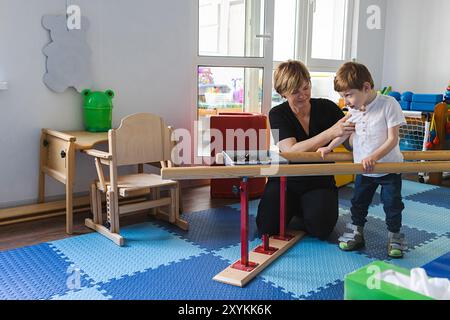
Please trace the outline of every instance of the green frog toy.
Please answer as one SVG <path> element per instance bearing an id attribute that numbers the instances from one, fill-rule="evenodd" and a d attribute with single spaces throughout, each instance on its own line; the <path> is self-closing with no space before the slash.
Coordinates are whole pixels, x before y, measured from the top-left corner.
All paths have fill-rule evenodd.
<path id="1" fill-rule="evenodd" d="M 86 131 L 93 132 L 107 132 L 112 126 L 112 109 L 113 107 L 112 100 L 114 97 L 114 92 L 111 90 L 107 90 L 104 92 L 97 91 L 93 92 L 89 89 L 85 89 L 81 93 L 83 97 L 84 123 Z"/>

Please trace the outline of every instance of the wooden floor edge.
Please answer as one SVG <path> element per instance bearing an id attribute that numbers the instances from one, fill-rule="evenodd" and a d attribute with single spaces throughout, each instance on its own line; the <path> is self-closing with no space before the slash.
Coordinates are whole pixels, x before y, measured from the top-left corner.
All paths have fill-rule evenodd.
<path id="1" fill-rule="evenodd" d="M 46 219 L 48 218 L 65 215 L 66 203 L 66 199 L 61 199 L 57 200 L 53 200 L 42 203 L 28 204 L 4 208 L 0 208 L 0 226 L 9 225 L 24 222 Z M 90 209 L 90 195 L 84 195 L 73 198 L 73 212 L 75 213 L 84 212 Z M 195 181 L 191 184 L 187 183 L 180 189 L 187 189 L 205 186 L 209 184 L 209 180 L 202 180 L 197 183 Z M 135 199 L 139 199 L 142 195 L 128 198 L 124 203 L 128 202 L 133 203 Z"/>

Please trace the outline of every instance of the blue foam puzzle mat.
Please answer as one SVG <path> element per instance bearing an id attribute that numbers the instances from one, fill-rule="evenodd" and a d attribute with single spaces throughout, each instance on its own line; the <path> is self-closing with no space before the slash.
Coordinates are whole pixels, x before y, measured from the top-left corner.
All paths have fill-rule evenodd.
<path id="1" fill-rule="evenodd" d="M 334 231 L 326 241 L 310 237 L 306 237 L 271 264 L 243 289 L 213 281 L 212 277 L 240 257 L 240 217 L 238 204 L 182 215 L 190 224 L 190 230 L 186 232 L 166 223 L 152 220 L 146 223 L 122 227 L 121 232 L 126 239 L 126 245 L 120 248 L 97 232 L 37 245 L 0 252 L 0 299 L 52 299 L 57 300 L 150 299 L 195 300 L 201 299 L 234 300 L 289 300 L 293 299 L 332 300 L 343 300 L 343 283 L 345 275 L 362 267 L 375 260 L 383 260 L 408 269 L 424 266 L 432 276 L 444 275 L 448 270 L 441 265 L 448 266 L 450 242 L 450 213 L 448 196 L 450 189 L 404 181 L 402 192 L 406 206 L 403 229 L 410 247 L 402 260 L 386 259 L 387 235 L 384 212 L 377 193 L 375 201 L 370 208 L 368 222 L 365 229 L 366 248 L 357 252 L 344 252 L 337 247 L 337 240 L 350 220 L 349 200 L 353 193 L 353 185 L 346 186 L 339 194 L 339 219 Z M 262 242 L 255 235 L 256 227 L 255 223 L 258 201 L 252 201 L 250 207 L 250 232 L 249 247 L 254 248 Z M 78 288 L 69 286 L 73 265 L 79 269 L 80 282 Z"/>

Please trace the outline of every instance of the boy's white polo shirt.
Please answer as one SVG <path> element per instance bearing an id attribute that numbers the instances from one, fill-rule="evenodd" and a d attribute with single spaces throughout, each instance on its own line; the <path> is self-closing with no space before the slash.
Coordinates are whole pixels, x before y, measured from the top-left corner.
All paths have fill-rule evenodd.
<path id="1" fill-rule="evenodd" d="M 356 124 L 356 130 L 353 141 L 353 151 L 354 163 L 361 163 L 362 160 L 373 154 L 377 149 L 383 145 L 388 138 L 388 129 L 401 125 L 407 125 L 406 120 L 400 105 L 393 97 L 378 94 L 374 101 L 367 106 L 365 111 L 350 109 L 349 112 L 352 116 L 348 121 Z M 400 150 L 399 143 L 387 155 L 377 162 L 403 162 L 404 158 Z M 381 177 L 387 174 L 363 174 L 369 177 Z"/>

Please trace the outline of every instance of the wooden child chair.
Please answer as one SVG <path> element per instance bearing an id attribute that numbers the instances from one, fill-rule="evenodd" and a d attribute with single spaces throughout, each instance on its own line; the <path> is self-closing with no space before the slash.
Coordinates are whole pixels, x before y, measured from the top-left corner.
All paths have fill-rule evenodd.
<path id="1" fill-rule="evenodd" d="M 188 230 L 188 223 L 179 217 L 179 204 L 180 194 L 178 181 L 163 180 L 160 175 L 143 173 L 142 164 L 160 162 L 161 167 L 172 167 L 171 154 L 173 144 L 170 139 L 171 133 L 171 128 L 165 125 L 163 119 L 150 113 L 139 113 L 123 118 L 118 129 L 112 129 L 108 131 L 109 153 L 92 149 L 84 151 L 95 158 L 95 163 L 99 179 L 91 185 L 91 207 L 93 214 L 93 219 L 85 219 L 86 226 L 102 234 L 121 247 L 124 243 L 124 239 L 119 232 L 119 216 L 128 213 L 153 208 L 152 212 L 157 217 L 173 223 L 184 230 Z M 119 198 L 138 196 L 151 195 L 151 199 L 136 203 L 119 205 Z M 126 165 L 138 165 L 140 169 L 138 174 L 118 175 L 117 168 Z M 102 193 L 106 193 L 106 227 L 103 223 L 103 219 L 101 197 Z M 101 164 L 109 166 L 109 180 L 105 179 Z M 168 188 L 170 196 L 160 198 L 160 188 Z M 169 206 L 169 212 L 164 212 L 157 208 Z"/>

